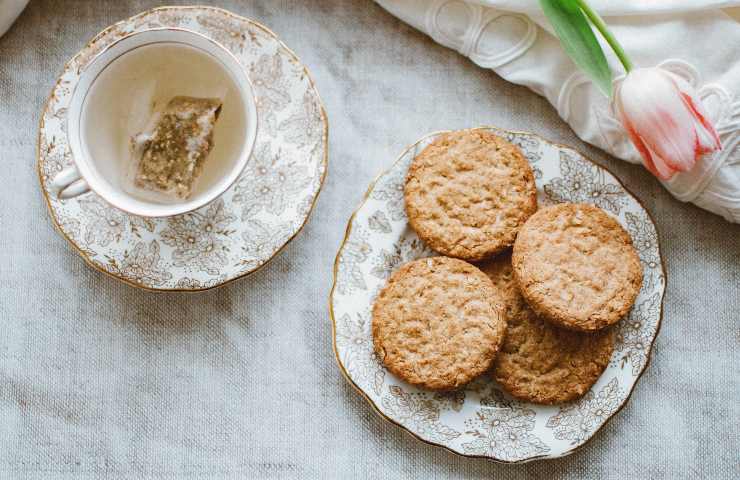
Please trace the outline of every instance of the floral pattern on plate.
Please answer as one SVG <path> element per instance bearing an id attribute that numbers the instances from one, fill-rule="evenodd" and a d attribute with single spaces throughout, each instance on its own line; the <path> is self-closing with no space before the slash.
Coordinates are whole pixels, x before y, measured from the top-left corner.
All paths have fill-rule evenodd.
<path id="1" fill-rule="evenodd" d="M 614 354 L 607 369 L 588 393 L 579 400 L 558 406 L 541 406 L 515 400 L 502 391 L 492 379 L 482 376 L 472 382 L 464 389 L 453 393 L 437 394 L 408 385 L 386 370 L 374 355 L 371 330 L 371 311 L 374 298 L 390 274 L 404 262 L 433 254 L 408 226 L 403 206 L 403 182 L 411 160 L 439 134 L 431 134 L 407 149 L 390 169 L 381 175 L 368 191 L 364 201 L 351 219 L 346 238 L 337 255 L 330 308 L 334 329 L 334 344 L 337 360 L 344 375 L 371 403 L 382 416 L 401 426 L 423 441 L 444 447 L 456 453 L 510 463 L 563 456 L 587 442 L 624 404 L 646 366 L 661 320 L 665 278 L 655 226 L 640 202 L 609 172 L 572 149 L 549 142 L 533 134 L 506 131 L 482 126 L 518 145 L 535 169 L 539 200 L 542 205 L 568 201 L 596 204 L 616 217 L 632 236 L 644 267 L 644 283 L 634 308 L 619 324 Z"/>
<path id="2" fill-rule="evenodd" d="M 328 126 L 321 100 L 306 69 L 292 52 L 270 31 L 260 24 L 218 8 L 202 7 L 163 7 L 146 12 L 112 26 L 98 35 L 67 64 L 52 92 L 42 116 L 39 135 L 38 168 L 41 184 L 53 220 L 60 231 L 89 264 L 133 285 L 158 290 L 200 290 L 220 285 L 259 269 L 296 235 L 306 222 L 322 185 L 327 168 Z M 232 188 L 211 204 L 191 213 L 169 218 L 157 219 L 137 217 L 113 208 L 92 192 L 70 200 L 58 200 L 49 189 L 50 180 L 73 161 L 67 142 L 65 129 L 67 106 L 82 69 L 106 46 L 130 33 L 164 26 L 184 28 L 209 36 L 232 51 L 243 65 L 254 85 L 260 124 L 254 152 L 245 171 Z"/>

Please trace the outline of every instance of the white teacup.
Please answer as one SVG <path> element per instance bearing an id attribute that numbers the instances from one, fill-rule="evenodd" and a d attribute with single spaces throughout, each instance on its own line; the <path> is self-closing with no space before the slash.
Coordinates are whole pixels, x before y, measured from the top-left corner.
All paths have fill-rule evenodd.
<path id="1" fill-rule="evenodd" d="M 233 184 L 248 163 L 257 135 L 257 109 L 252 87 L 245 70 L 233 54 L 217 42 L 196 32 L 174 28 L 159 28 L 129 34 L 107 47 L 86 66 L 73 93 L 67 115 L 67 135 L 75 165 L 59 173 L 52 182 L 58 198 L 68 199 L 92 190 L 113 206 L 129 213 L 149 217 L 163 217 L 181 214 L 194 210 L 217 198 Z M 214 130 L 214 146 L 205 162 L 203 170 L 190 197 L 184 201 L 161 203 L 126 189 L 126 174 L 132 161 L 130 150 L 130 137 L 142 131 L 155 104 L 161 105 L 174 96 L 215 96 L 216 91 L 223 99 L 223 106 Z"/>

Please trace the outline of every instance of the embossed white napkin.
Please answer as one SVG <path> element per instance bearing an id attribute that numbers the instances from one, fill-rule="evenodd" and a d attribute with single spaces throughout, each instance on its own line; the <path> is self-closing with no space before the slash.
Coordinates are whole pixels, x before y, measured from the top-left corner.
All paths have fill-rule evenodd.
<path id="1" fill-rule="evenodd" d="M 680 75 L 696 87 L 722 140 L 723 150 L 709 158 L 703 159 L 692 171 L 677 174 L 663 185 L 679 200 L 693 203 L 732 222 L 740 223 L 740 60 L 740 1 L 700 0 L 669 0 L 658 2 L 643 0 L 615 2 L 592 0 L 591 4 L 605 19 L 636 65 L 645 66 L 659 65 Z M 482 67 L 491 69 L 508 81 L 526 86 L 547 99 L 581 139 L 599 147 L 626 161 L 640 163 L 640 156 L 611 111 L 609 102 L 565 54 L 540 10 L 538 0 L 375 0 L 391 13 L 432 37 L 435 41 L 458 51 Z M 622 70 L 613 54 L 609 60 L 615 72 Z"/>

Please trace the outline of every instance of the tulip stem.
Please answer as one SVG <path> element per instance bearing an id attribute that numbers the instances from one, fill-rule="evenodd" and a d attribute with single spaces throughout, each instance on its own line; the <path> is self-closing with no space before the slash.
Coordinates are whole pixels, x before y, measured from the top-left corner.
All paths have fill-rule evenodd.
<path id="1" fill-rule="evenodd" d="M 583 12 L 601 34 L 605 40 L 610 46 L 624 67 L 626 72 L 632 70 L 633 66 L 622 47 L 611 32 L 602 18 L 588 4 L 586 0 L 576 0 L 576 1 Z"/>

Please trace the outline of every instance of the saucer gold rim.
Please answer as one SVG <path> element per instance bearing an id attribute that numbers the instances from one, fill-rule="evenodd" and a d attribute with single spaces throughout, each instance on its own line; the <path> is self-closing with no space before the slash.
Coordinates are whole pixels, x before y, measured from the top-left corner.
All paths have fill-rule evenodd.
<path id="1" fill-rule="evenodd" d="M 89 41 L 69 60 L 63 66 L 62 73 L 58 76 L 44 105 L 39 123 L 36 150 L 37 163 L 36 169 L 42 195 L 47 208 L 47 213 L 55 229 L 82 258 L 89 267 L 128 285 L 142 290 L 159 293 L 174 292 L 196 293 L 223 287 L 260 271 L 282 252 L 302 231 L 309 221 L 322 190 L 329 169 L 328 146 L 329 126 L 328 115 L 312 75 L 306 65 L 301 62 L 297 54 L 281 40 L 277 34 L 266 26 L 252 19 L 235 14 L 225 9 L 207 6 L 163 6 L 150 9 L 115 23 L 109 26 L 97 34 Z M 44 130 L 44 115 L 58 88 L 63 74 L 77 58 L 94 45 L 99 39 L 121 26 L 154 13 L 168 10 L 177 11 L 205 10 L 218 13 L 237 20 L 246 22 L 261 30 L 276 41 L 282 49 L 300 65 L 316 97 L 324 130 L 321 140 L 324 146 L 324 154 L 321 161 L 323 167 L 316 193 L 301 225 L 275 252 L 258 267 L 217 284 L 205 287 L 187 288 L 160 288 L 143 285 L 104 269 L 97 265 L 63 230 L 57 220 L 48 193 L 44 187 L 42 167 L 41 142 Z"/>
<path id="2" fill-rule="evenodd" d="M 481 125 L 470 130 L 480 130 L 493 129 L 511 134 L 532 136 L 547 144 L 576 152 L 584 159 L 609 173 L 631 198 L 635 200 L 645 212 L 656 230 L 661 271 L 664 281 L 660 302 L 660 310 L 655 332 L 647 351 L 645 364 L 633 382 L 629 391 L 619 407 L 582 443 L 554 457 L 543 455 L 512 461 L 504 460 L 490 456 L 463 453 L 443 444 L 425 439 L 408 427 L 386 415 L 378 405 L 352 378 L 341 360 L 337 347 L 337 322 L 334 311 L 334 296 L 338 280 L 339 259 L 352 231 L 352 225 L 359 212 L 363 209 L 379 180 L 394 169 L 401 160 L 415 147 L 429 138 L 451 132 L 451 130 L 445 130 L 428 133 L 413 143 L 406 146 L 390 166 L 379 173 L 370 183 L 358 206 L 349 217 L 343 238 L 337 251 L 332 270 L 332 284 L 328 299 L 328 307 L 332 330 L 332 348 L 336 362 L 342 375 L 352 388 L 358 392 L 381 418 L 399 427 L 410 436 L 426 444 L 444 449 L 460 457 L 484 459 L 495 463 L 508 464 L 520 464 L 538 460 L 553 460 L 570 455 L 582 449 L 628 404 L 639 381 L 647 370 L 650 364 L 653 348 L 661 329 L 664 313 L 664 305 L 668 281 L 659 233 L 655 220 L 640 198 L 633 193 L 609 168 L 595 162 L 576 148 L 551 141 L 535 133 L 505 129 L 491 125 Z"/>

